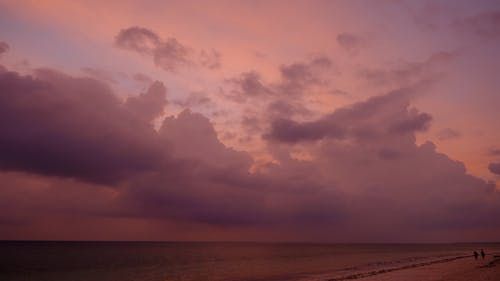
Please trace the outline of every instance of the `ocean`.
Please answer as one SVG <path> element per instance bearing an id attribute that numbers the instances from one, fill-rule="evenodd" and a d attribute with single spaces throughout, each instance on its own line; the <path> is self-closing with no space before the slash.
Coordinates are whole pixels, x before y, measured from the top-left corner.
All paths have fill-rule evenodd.
<path id="1" fill-rule="evenodd" d="M 308 281 L 357 279 L 367 275 L 378 274 L 394 270 L 402 270 L 431 263 L 446 262 L 460 258 L 472 258 L 472 251 L 483 249 L 489 254 L 500 252 L 500 244 L 341 244 L 277 243 L 183 242 L 79 242 L 3 241 L 0 245 L 0 281 L 20 280 L 55 281 L 63 280 L 80 281 L 168 281 L 221 280 L 228 281 L 287 280 Z"/>

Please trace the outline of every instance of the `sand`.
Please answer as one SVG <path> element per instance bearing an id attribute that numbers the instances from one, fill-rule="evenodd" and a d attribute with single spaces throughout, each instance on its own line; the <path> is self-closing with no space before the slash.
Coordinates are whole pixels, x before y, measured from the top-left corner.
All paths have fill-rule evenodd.
<path id="1" fill-rule="evenodd" d="M 358 280 L 369 281 L 500 281 L 500 258 L 495 258 L 491 256 L 487 256 L 483 261 L 482 259 L 474 260 L 471 256 L 471 258 L 460 259 L 447 262 L 434 264 L 408 269 L 379 274 L 377 275 L 361 278 Z"/>

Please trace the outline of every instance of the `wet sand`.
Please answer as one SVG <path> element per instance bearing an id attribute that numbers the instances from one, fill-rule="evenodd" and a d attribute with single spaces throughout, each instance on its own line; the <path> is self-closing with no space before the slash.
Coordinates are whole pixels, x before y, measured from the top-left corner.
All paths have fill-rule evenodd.
<path id="1" fill-rule="evenodd" d="M 474 281 L 500 281 L 500 258 L 495 258 L 492 256 L 487 256 L 484 260 L 480 259 L 476 260 L 472 257 L 468 258 L 454 260 L 448 262 L 432 264 L 418 267 L 379 274 L 362 278 L 359 280 L 370 281 Z"/>

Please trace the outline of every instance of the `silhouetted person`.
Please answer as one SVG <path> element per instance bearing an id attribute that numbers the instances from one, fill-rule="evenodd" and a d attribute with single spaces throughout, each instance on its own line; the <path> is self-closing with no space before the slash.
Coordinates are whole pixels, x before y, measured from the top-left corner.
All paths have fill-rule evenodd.
<path id="1" fill-rule="evenodd" d="M 484 253 L 483 249 L 481 249 L 480 253 L 483 260 L 485 257 L 485 251 Z"/>
<path id="2" fill-rule="evenodd" d="M 477 260 L 479 255 L 477 252 L 478 251 L 475 251 L 473 252 L 475 260 Z"/>

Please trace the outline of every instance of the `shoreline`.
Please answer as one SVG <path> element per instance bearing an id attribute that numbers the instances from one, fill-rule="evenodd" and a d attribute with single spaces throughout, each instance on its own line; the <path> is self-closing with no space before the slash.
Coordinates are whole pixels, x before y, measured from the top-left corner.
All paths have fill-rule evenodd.
<path id="1" fill-rule="evenodd" d="M 395 280 L 400 281 L 468 281 L 472 280 L 481 281 L 495 281 L 500 280 L 500 257 L 496 256 L 487 256 L 483 261 L 482 259 L 474 260 L 472 256 L 466 256 L 422 263 L 414 266 L 410 265 L 390 270 L 381 270 L 367 274 L 363 274 L 359 276 L 347 276 L 335 279 L 328 279 L 328 281 L 353 280 L 359 279 L 366 281 L 391 281 Z"/>
<path id="2" fill-rule="evenodd" d="M 303 281 L 339 281 L 352 280 L 375 281 L 468 281 L 472 280 L 483 281 L 496 281 L 500 280 L 500 256 L 496 254 L 492 254 L 483 259 L 474 260 L 473 255 L 464 255 L 423 261 L 416 263 L 407 263 L 400 266 L 361 270 L 354 272 L 342 274 L 336 273 L 317 275 L 312 275 L 305 278 L 297 279 Z"/>
<path id="3" fill-rule="evenodd" d="M 473 256 L 459 256 L 455 257 L 447 258 L 437 260 L 433 260 L 425 262 L 414 264 L 410 264 L 398 267 L 387 268 L 366 272 L 353 274 L 336 278 L 331 278 L 326 281 L 338 281 L 358 279 L 369 277 L 377 275 L 384 274 L 396 271 L 405 270 L 426 266 L 435 264 L 451 262 L 457 260 L 471 257 Z"/>

